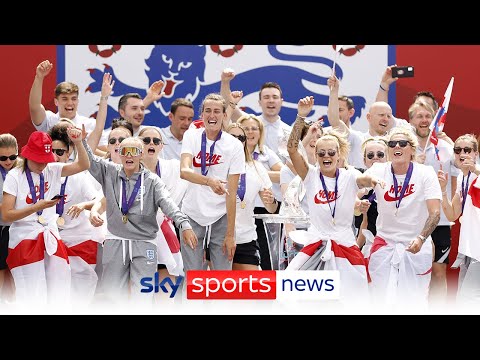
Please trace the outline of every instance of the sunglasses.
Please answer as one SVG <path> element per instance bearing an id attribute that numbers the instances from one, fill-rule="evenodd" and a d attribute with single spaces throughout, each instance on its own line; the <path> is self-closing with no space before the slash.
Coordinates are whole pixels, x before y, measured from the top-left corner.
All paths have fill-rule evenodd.
<path id="1" fill-rule="evenodd" d="M 153 138 L 149 137 L 143 137 L 142 140 L 146 146 L 147 145 L 151 143 L 150 142 L 153 140 L 154 145 L 164 144 L 160 138 L 154 137 Z"/>
<path id="2" fill-rule="evenodd" d="M 109 144 L 113 144 L 112 145 L 116 143 L 118 139 L 118 142 L 120 143 L 124 140 L 126 139 L 124 137 L 120 137 L 117 139 L 118 138 L 113 137 L 108 140 Z"/>
<path id="3" fill-rule="evenodd" d="M 231 134 L 232 136 L 236 138 L 243 143 L 244 142 L 246 141 L 246 136 L 244 135 L 235 135 Z"/>
<path id="4" fill-rule="evenodd" d="M 5 160 L 10 159 L 12 161 L 16 160 L 18 156 L 17 154 L 12 154 L 14 155 L 6 156 L 0 156 L 0 161 L 7 161 Z"/>
<path id="5" fill-rule="evenodd" d="M 67 150 L 65 149 L 52 149 L 52 152 L 58 155 L 59 156 L 63 156 L 64 154 Z"/>
<path id="6" fill-rule="evenodd" d="M 470 147 L 463 147 L 465 148 L 459 147 L 454 147 L 454 149 L 453 150 L 455 154 L 460 154 L 462 151 L 463 150 L 466 154 L 470 154 L 471 153 L 473 149 Z M 0 158 L 1 160 L 1 156 Z"/>
<path id="7" fill-rule="evenodd" d="M 143 151 L 142 149 L 134 146 L 124 146 L 119 148 L 119 155 L 122 156 L 130 156 L 134 157 L 141 156 Z"/>
<path id="8" fill-rule="evenodd" d="M 376 154 L 379 159 L 380 159 L 384 158 L 385 154 L 385 153 L 381 151 L 377 151 Z M 374 158 L 375 154 L 374 152 L 368 152 L 366 156 L 370 160 Z"/>
<path id="9" fill-rule="evenodd" d="M 403 148 L 407 146 L 409 144 L 411 145 L 409 141 L 407 140 L 391 140 L 387 143 L 390 148 L 394 148 L 398 145 Z"/>
<path id="10" fill-rule="evenodd" d="M 327 152 L 328 154 L 328 156 L 332 157 L 336 155 L 337 153 L 337 151 L 332 149 L 327 150 L 329 151 L 321 150 L 317 152 L 317 156 L 322 157 L 322 158 L 326 156 Z"/>

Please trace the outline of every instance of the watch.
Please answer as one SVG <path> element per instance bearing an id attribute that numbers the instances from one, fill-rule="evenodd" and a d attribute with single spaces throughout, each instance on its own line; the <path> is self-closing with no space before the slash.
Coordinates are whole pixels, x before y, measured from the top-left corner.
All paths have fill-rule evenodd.
<path id="1" fill-rule="evenodd" d="M 417 235 L 417 239 L 418 237 L 422 242 L 423 244 L 426 240 L 426 238 L 425 237 L 421 235 Z"/>

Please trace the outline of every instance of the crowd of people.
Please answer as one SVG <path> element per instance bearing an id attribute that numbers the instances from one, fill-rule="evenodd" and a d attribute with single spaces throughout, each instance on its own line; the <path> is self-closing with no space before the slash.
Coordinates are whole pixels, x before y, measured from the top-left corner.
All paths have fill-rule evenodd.
<path id="1" fill-rule="evenodd" d="M 405 306 L 427 309 L 430 304 L 447 304 L 447 270 L 451 245 L 451 227 L 457 219 L 461 221 L 458 254 L 452 266 L 461 268 L 456 303 L 476 304 L 480 302 L 480 249 L 473 230 L 480 224 L 479 139 L 473 134 L 463 134 L 454 141 L 445 133 L 438 134 L 438 145 L 430 142 L 430 126 L 439 108 L 434 95 L 427 91 L 418 92 L 408 111 L 409 121 L 395 117 L 388 102 L 388 89 L 395 81 L 390 66 L 384 71 L 376 98 L 366 114 L 369 129 L 364 133 L 350 128 L 355 109 L 352 99 L 340 93 L 340 82 L 334 73 L 328 78 L 329 95 L 328 112 L 329 128 L 316 119 L 309 119 L 316 100 L 307 94 L 298 101 L 296 118 L 290 126 L 279 115 L 282 105 L 282 90 L 277 82 L 266 82 L 259 90 L 260 115 L 244 113 L 238 104 L 243 96 L 242 90 L 231 90 L 236 72 L 227 68 L 221 72 L 221 89 L 204 97 L 197 122 L 192 102 L 182 97 L 172 102 L 169 117 L 171 124 L 164 128 L 142 125 L 147 107 L 162 97 L 163 81 L 153 82 L 144 99 L 135 93 L 122 94 L 118 105 L 119 117 L 105 130 L 109 97 L 116 85 L 109 73 L 104 74 L 96 119 L 78 114 L 79 88 L 74 82 L 61 82 L 54 89 L 55 113 L 42 106 L 43 81 L 54 67 L 48 59 L 38 64 L 29 97 L 30 116 L 35 129 L 21 150 L 13 134 L 0 134 L 0 155 L 1 185 L 0 304 L 13 303 L 26 306 L 118 304 L 146 305 L 170 301 L 164 296 L 143 290 L 142 278 L 169 279 L 173 284 L 189 270 L 278 270 L 270 249 L 267 230 L 258 214 L 278 214 L 292 205 L 282 197 L 293 188 L 309 224 L 286 223 L 281 248 L 293 243 L 296 250 L 284 270 L 339 270 L 341 284 L 340 305 Z"/>

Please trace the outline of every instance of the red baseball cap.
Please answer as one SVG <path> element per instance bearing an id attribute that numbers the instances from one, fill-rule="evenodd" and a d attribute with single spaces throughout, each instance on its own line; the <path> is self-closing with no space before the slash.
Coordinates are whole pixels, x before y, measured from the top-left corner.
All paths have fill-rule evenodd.
<path id="1" fill-rule="evenodd" d="M 52 152 L 52 139 L 47 133 L 39 131 L 34 131 L 30 136 L 26 145 L 22 147 L 21 152 L 21 157 L 40 163 L 48 163 L 55 162 L 55 158 Z"/>

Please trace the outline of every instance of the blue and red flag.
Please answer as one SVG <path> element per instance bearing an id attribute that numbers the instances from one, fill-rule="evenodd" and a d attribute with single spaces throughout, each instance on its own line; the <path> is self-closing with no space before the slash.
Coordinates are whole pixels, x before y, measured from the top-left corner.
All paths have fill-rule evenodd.
<path id="1" fill-rule="evenodd" d="M 439 140 L 437 136 L 438 133 L 443 131 L 446 119 L 446 115 L 448 111 L 449 104 L 453 87 L 454 77 L 452 77 L 445 93 L 443 102 L 441 106 L 436 114 L 434 119 L 430 125 L 430 141 L 434 146 L 437 159 L 440 161 L 440 154 L 441 150 L 438 145 L 439 144 Z"/>

